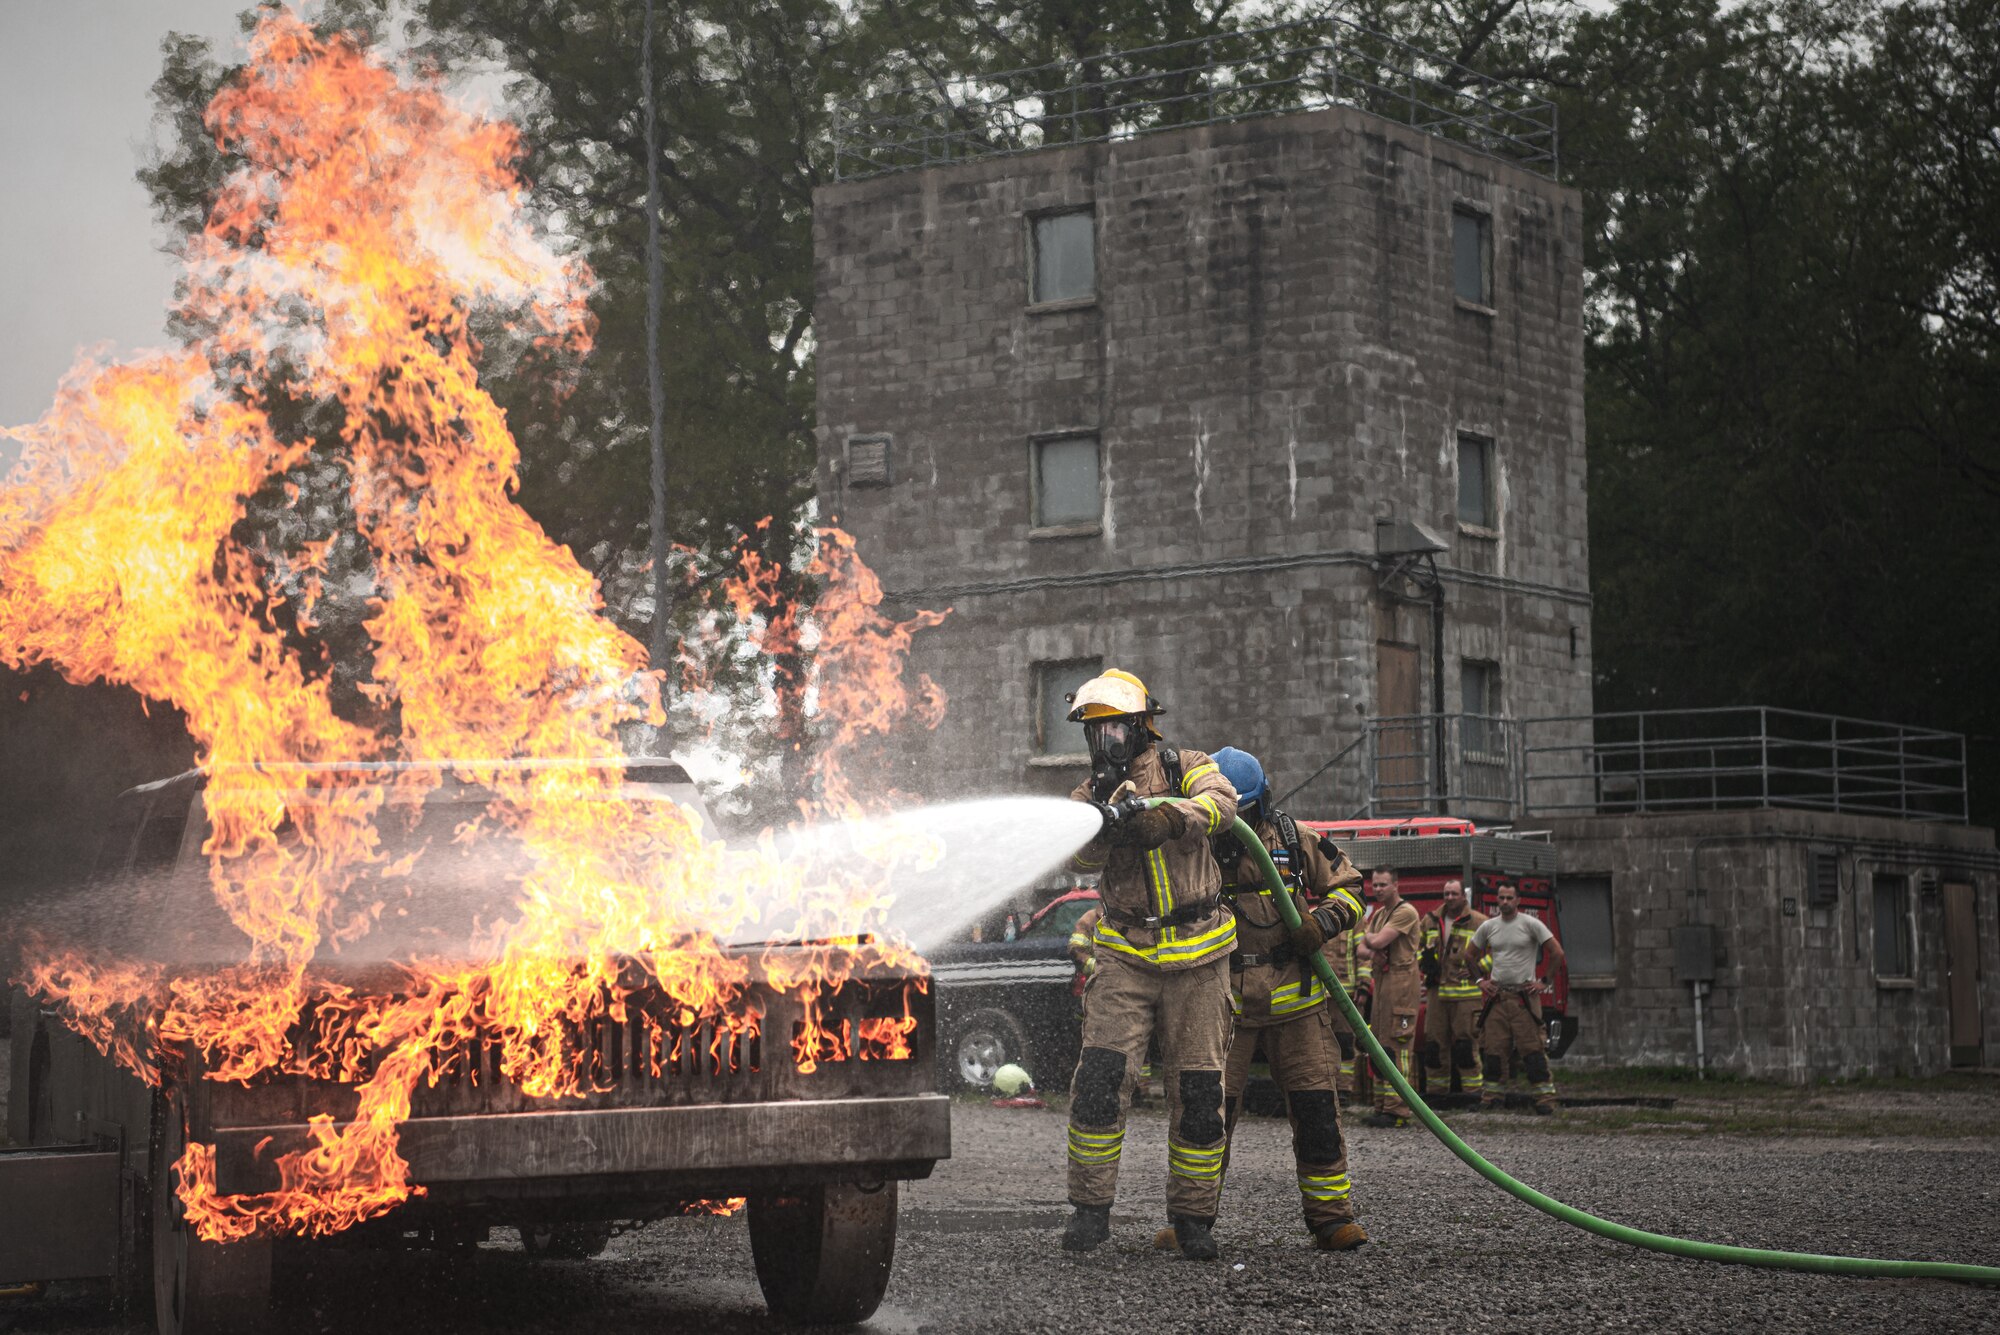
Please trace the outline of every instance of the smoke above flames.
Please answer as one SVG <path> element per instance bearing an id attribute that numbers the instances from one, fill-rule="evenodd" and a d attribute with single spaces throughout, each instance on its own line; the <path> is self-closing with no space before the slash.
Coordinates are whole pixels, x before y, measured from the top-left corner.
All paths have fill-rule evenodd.
<path id="1" fill-rule="evenodd" d="M 838 1044 L 812 1030 L 813 1003 L 853 970 L 885 963 L 922 970 L 886 925 L 889 872 L 939 860 L 923 829 L 900 825 L 835 866 L 711 841 L 684 807 L 618 800 L 621 728 L 661 721 L 658 683 L 641 646 L 603 617 L 594 580 L 514 503 L 517 448 L 482 381 L 474 320 L 500 313 L 526 345 L 576 358 L 589 348 L 588 272 L 553 249 L 524 209 L 514 127 L 461 109 L 432 84 L 280 12 L 256 29 L 243 70 L 214 99 L 205 122 L 235 167 L 186 259 L 182 324 L 199 333 L 182 349 L 121 363 L 89 358 L 75 368 L 41 421 L 9 432 L 22 456 L 0 490 L 0 663 L 55 665 L 70 681 L 112 681 L 183 711 L 204 767 L 208 890 L 240 938 L 240 958 L 202 970 L 47 938 L 27 953 L 21 982 L 141 1076 L 251 1080 L 273 1074 L 345 1080 L 359 1098 L 313 1120 L 311 1148 L 278 1159 L 281 1191 L 219 1195 L 212 1147 L 193 1142 L 179 1165 L 181 1200 L 203 1237 L 335 1232 L 420 1192 L 395 1148 L 414 1088 L 468 1041 L 497 1045 L 506 1077 L 536 1098 L 579 1093 L 584 1059 L 562 1036 L 621 1005 L 635 970 L 690 1023 L 756 1024 L 741 1004 L 753 982 L 799 994 L 809 1020 L 793 1047 L 802 1069 Z M 934 726 L 945 702 L 932 683 L 901 678 L 909 638 L 938 617 L 884 618 L 880 591 L 843 534 L 821 534 L 814 696 L 832 736 L 812 761 L 817 792 L 835 815 L 866 806 L 841 769 L 841 757 L 909 720 Z M 447 783 L 485 795 L 449 842 L 505 841 L 508 913 L 476 925 L 476 948 L 398 959 L 400 983 L 380 996 L 329 983 L 325 961 L 341 946 L 363 955 L 429 800 Z M 753 569 L 733 594 L 778 649 L 798 647 L 799 613 L 768 601 Z M 324 630 L 344 617 L 365 648 L 358 664 L 325 652 Z M 300 1015 L 338 1010 L 338 1042 L 300 1042 Z M 720 942 L 833 939 L 841 945 L 747 955 Z M 907 1023 L 851 1040 L 907 1043 Z M 394 762 L 370 775 L 350 762 Z"/>

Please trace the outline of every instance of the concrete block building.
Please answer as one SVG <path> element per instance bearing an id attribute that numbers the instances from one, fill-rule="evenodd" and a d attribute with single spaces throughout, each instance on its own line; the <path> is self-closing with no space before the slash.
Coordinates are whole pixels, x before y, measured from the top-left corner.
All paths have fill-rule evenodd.
<path id="1" fill-rule="evenodd" d="M 1584 455 L 1581 219 L 1577 192 L 1531 170 L 1353 108 L 1338 106 L 873 176 L 822 187 L 815 199 L 821 514 L 850 531 L 896 601 L 953 612 L 917 642 L 914 665 L 944 685 L 951 708 L 902 781 L 934 794 L 1067 789 L 1086 773 L 1080 729 L 1063 721 L 1063 694 L 1104 665 L 1136 670 L 1167 705 L 1168 736 L 1209 751 L 1229 743 L 1258 752 L 1284 791 L 1359 742 L 1369 719 L 1434 713 L 1471 716 L 1445 743 L 1454 766 L 1481 762 L 1487 717 L 1590 713 L 1591 673 Z M 1442 767 L 1426 727 L 1411 727 L 1409 750 L 1386 769 L 1414 797 Z M 1302 814 L 1344 815 L 1356 807 L 1355 770 L 1335 766 Z"/>
<path id="2" fill-rule="evenodd" d="M 1992 1064 L 1990 1035 L 2000 1035 L 2000 990 L 1985 982 L 2000 972 L 1996 862 L 1992 830 L 1970 826 L 1777 808 L 1561 818 L 1549 823 L 1562 861 L 1558 890 L 1571 961 L 1569 998 L 1580 1029 L 1569 1063 L 1695 1067 L 1788 1081 L 1867 1075 L 1922 1075 Z"/>
<path id="3" fill-rule="evenodd" d="M 820 515 L 852 532 L 896 607 L 952 609 L 912 652 L 951 699 L 940 727 L 911 737 L 897 787 L 940 799 L 989 792 L 1066 792 L 1089 773 L 1080 727 L 1066 723 L 1064 694 L 1105 666 L 1137 671 L 1165 704 L 1168 739 L 1209 751 L 1232 744 L 1258 753 L 1295 816 L 1326 819 L 1436 811 L 1547 832 L 1559 853 L 1558 911 L 1570 951 L 1577 1062 L 1694 1065 L 1793 1079 L 1984 1065 L 1999 1053 L 2000 863 L 1991 832 L 1964 824 L 1963 737 L 1754 707 L 1657 716 L 1593 714 L 1583 386 L 1583 223 L 1578 193 L 1553 179 L 1552 123 L 1503 111 L 1492 88 L 1465 71 L 1452 87 L 1171 126 L 1070 115 L 1106 86 L 1043 95 L 1025 136 L 966 131 L 981 113 L 1017 115 L 1017 93 L 881 117 L 883 153 L 836 148 L 854 172 L 815 195 Z M 1181 110 L 1214 69 L 1200 65 L 1173 85 Z M 1343 29 L 1313 36 L 1312 52 L 1346 49 Z M 1327 86 L 1382 88 L 1343 66 Z"/>

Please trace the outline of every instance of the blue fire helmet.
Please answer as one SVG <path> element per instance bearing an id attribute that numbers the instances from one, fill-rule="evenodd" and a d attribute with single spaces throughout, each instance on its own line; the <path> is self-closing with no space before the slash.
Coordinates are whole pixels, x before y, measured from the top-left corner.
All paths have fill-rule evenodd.
<path id="1" fill-rule="evenodd" d="M 1267 793 L 1268 783 L 1260 762 L 1251 754 L 1233 747 L 1226 747 L 1214 753 L 1213 758 L 1223 775 L 1237 792 L 1239 805 L 1249 805 L 1261 801 Z"/>

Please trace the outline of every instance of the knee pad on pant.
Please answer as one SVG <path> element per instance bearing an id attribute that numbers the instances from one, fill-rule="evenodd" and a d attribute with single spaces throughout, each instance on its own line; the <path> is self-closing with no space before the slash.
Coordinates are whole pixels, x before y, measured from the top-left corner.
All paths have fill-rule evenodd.
<path id="1" fill-rule="evenodd" d="M 1081 1057 L 1075 1082 L 1075 1093 L 1071 1110 L 1072 1122 L 1082 1126 L 1100 1126 L 1116 1122 L 1120 1111 L 1120 1097 L 1127 1064 L 1125 1054 L 1116 1050 L 1099 1048 L 1085 1048 Z"/>
<path id="2" fill-rule="evenodd" d="M 1343 1030 L 1335 1033 L 1342 1062 L 1350 1062 L 1354 1059 L 1357 1049 L 1355 1036 L 1351 1033 Z"/>
<path id="3" fill-rule="evenodd" d="M 1179 1072 L 1180 1112 L 1179 1138 L 1190 1145 L 1207 1145 L 1221 1139 L 1224 1133 L 1222 1118 L 1222 1073 L 1208 1069 Z"/>
<path id="4" fill-rule="evenodd" d="M 1289 1093 L 1287 1097 L 1295 1123 L 1295 1153 L 1299 1162 L 1317 1164 L 1338 1162 L 1342 1154 L 1342 1141 L 1337 1114 L 1336 1096 L 1332 1091 L 1313 1090 Z"/>
<path id="5" fill-rule="evenodd" d="M 1531 1051 L 1522 1056 L 1522 1067 L 1528 1079 L 1536 1085 L 1551 1081 L 1552 1075 L 1548 1059 L 1545 1052 Z"/>
<path id="6" fill-rule="evenodd" d="M 1423 1049 L 1423 1063 L 1427 1069 L 1435 1070 L 1440 1068 L 1442 1064 L 1442 1052 L 1439 1044 L 1436 1040 L 1426 1037 Z"/>
<path id="7" fill-rule="evenodd" d="M 1482 1070 L 1485 1081 L 1491 1084 L 1498 1084 L 1503 1082 L 1502 1066 L 1499 1058 L 1492 1053 L 1483 1053 L 1482 1058 Z"/>
<path id="8" fill-rule="evenodd" d="M 1467 1069 L 1475 1065 L 1475 1057 L 1471 1041 L 1466 1038 L 1454 1039 L 1452 1046 L 1453 1065 L 1460 1069 Z"/>

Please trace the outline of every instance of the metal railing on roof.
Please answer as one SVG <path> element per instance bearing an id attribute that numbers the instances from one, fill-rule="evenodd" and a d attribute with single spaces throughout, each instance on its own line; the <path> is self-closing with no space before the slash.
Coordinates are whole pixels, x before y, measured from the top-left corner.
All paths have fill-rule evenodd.
<path id="1" fill-rule="evenodd" d="M 1793 808 L 1924 821 L 1967 821 L 1966 738 L 1958 733 L 1761 706 L 1735 708 L 1636 712 L 1523 720 L 1521 793 L 1524 809 L 1534 815 L 1648 813 L 1756 808 Z"/>
<path id="2" fill-rule="evenodd" d="M 1389 816 L 1422 812 L 1496 822 L 1555 816 L 1788 808 L 1961 824 L 1968 819 L 1965 736 L 1958 733 L 1768 707 L 1614 713 L 1523 719 L 1457 714 L 1368 719 L 1363 732 L 1277 803 L 1294 815 L 1319 819 Z"/>
<path id="3" fill-rule="evenodd" d="M 1340 105 L 1353 106 L 1554 178 L 1558 168 L 1557 110 L 1550 100 L 1339 17 L 1322 17 L 994 73 L 951 78 L 873 94 L 835 108 L 834 177 L 851 179 L 1060 146 L 1126 139 L 1157 131 Z"/>
<path id="4" fill-rule="evenodd" d="M 1423 714 L 1369 719 L 1360 734 L 1304 780 L 1276 800 L 1276 805 L 1298 817 L 1317 819 L 1377 818 L 1422 813 L 1442 814 L 1489 822 L 1507 822 L 1518 816 L 1519 722 L 1504 717 L 1468 714 Z"/>

